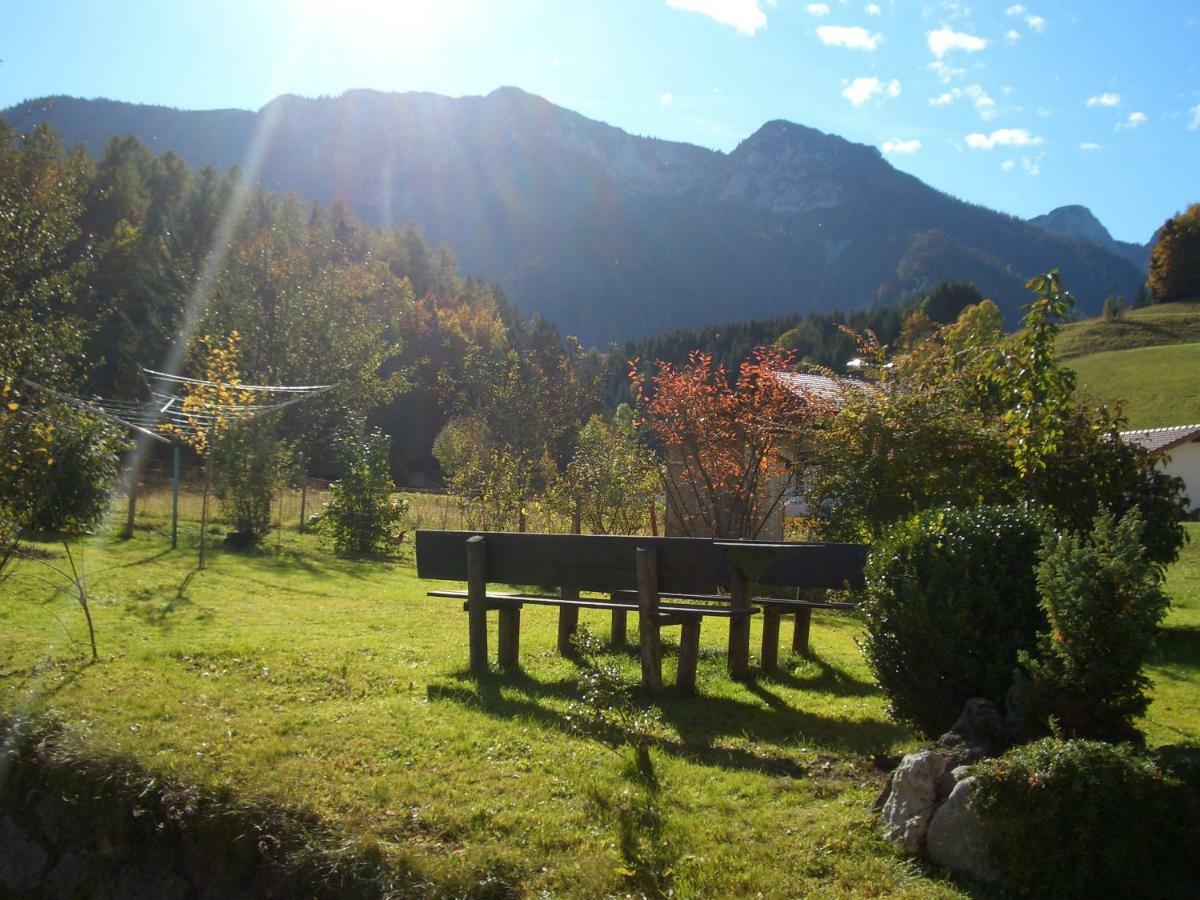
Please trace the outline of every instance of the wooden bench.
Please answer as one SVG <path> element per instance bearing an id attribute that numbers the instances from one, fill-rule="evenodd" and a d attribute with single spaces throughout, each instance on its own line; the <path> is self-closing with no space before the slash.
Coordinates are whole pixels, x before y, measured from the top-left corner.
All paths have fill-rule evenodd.
<path id="1" fill-rule="evenodd" d="M 718 559 L 709 539 L 449 531 L 418 531 L 416 537 L 418 577 L 467 582 L 467 591 L 443 590 L 429 592 L 431 596 L 462 599 L 468 615 L 471 671 L 486 671 L 488 663 L 486 614 L 490 609 L 499 612 L 498 661 L 501 668 L 515 668 L 518 664 L 521 609 L 527 604 L 555 606 L 559 609 L 558 649 L 569 655 L 581 607 L 611 611 L 613 643 L 624 643 L 628 611 L 638 612 L 643 684 L 654 694 L 662 691 L 660 627 L 682 626 L 676 685 L 681 694 L 694 694 L 701 624 L 705 617 L 721 617 L 734 623 L 746 622 L 746 634 L 755 608 L 716 596 Z M 542 588 L 531 592 L 493 593 L 488 590 L 489 583 Z M 607 594 L 600 598 L 581 597 L 584 591 Z M 662 603 L 663 596 L 677 597 L 675 602 Z"/>
<path id="2" fill-rule="evenodd" d="M 857 604 L 834 602 L 825 598 L 828 589 L 859 588 L 863 586 L 867 547 L 861 544 L 800 542 L 777 543 L 750 541 L 715 541 L 714 546 L 719 552 L 718 579 L 730 582 L 735 607 L 758 606 L 763 614 L 761 666 L 769 671 L 777 668 L 778 660 L 780 617 L 790 613 L 795 616 L 792 651 L 807 656 L 812 610 L 817 609 L 854 610 Z M 753 586 L 794 589 L 803 596 L 788 598 L 748 595 Z M 737 635 L 739 658 L 743 651 L 748 655 L 749 635 Z M 730 652 L 733 659 L 735 637 L 731 631 Z"/>

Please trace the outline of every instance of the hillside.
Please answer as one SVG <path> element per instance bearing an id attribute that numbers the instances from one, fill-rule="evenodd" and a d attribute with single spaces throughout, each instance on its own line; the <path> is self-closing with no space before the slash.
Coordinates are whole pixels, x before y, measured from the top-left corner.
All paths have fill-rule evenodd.
<path id="1" fill-rule="evenodd" d="M 1200 419 L 1200 342 L 1102 352 L 1076 358 L 1069 363 L 1078 375 L 1080 386 L 1097 399 L 1109 402 L 1120 401 L 1124 403 L 1130 428 L 1151 428 L 1198 423 Z"/>
<path id="2" fill-rule="evenodd" d="M 227 169 L 261 153 L 260 186 L 325 202 L 343 196 L 356 216 L 380 225 L 415 223 L 433 245 L 445 242 L 456 250 L 462 271 L 500 283 L 525 313 L 539 313 L 589 345 L 730 321 L 891 304 L 946 280 L 970 280 L 1002 307 L 1010 324 L 1016 323 L 1027 277 L 1058 265 L 1086 314 L 1097 313 L 1106 295 L 1134 296 L 1145 273 L 1111 249 L 955 199 L 892 167 L 876 149 L 786 121 L 769 121 L 729 153 L 633 135 L 510 87 L 479 98 L 353 91 L 336 98 L 279 97 L 256 112 L 225 110 L 194 112 L 65 97 L 31 101 L 0 114 L 26 129 L 44 121 L 96 154 L 113 134 L 132 134 L 157 151 L 176 149 L 189 163 Z"/>
<path id="3" fill-rule="evenodd" d="M 1060 357 L 1070 358 L 1105 352 L 1200 341 L 1200 302 L 1158 304 L 1126 312 L 1119 319 L 1109 322 L 1096 318 L 1065 325 L 1060 334 L 1057 345 Z"/>

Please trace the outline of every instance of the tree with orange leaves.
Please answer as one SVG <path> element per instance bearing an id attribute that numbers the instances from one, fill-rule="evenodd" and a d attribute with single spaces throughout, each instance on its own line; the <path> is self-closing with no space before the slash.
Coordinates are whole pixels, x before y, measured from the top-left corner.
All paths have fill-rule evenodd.
<path id="1" fill-rule="evenodd" d="M 205 462 L 198 568 L 205 569 L 208 504 L 212 481 L 212 463 L 214 450 L 235 425 L 250 418 L 256 395 L 242 388 L 239 370 L 239 333 L 235 330 L 230 332 L 223 346 L 209 334 L 200 339 L 205 348 L 204 378 L 187 382 L 181 405 L 183 424 L 172 421 L 161 424 L 158 429 L 189 445 Z"/>
<path id="2" fill-rule="evenodd" d="M 687 535 L 700 537 L 756 538 L 774 515 L 796 476 L 795 460 L 800 440 L 813 424 L 833 413 L 828 401 L 797 391 L 777 376 L 793 369 L 794 353 L 760 346 L 740 365 L 736 382 L 731 384 L 724 366 L 714 366 L 712 356 L 695 350 L 682 368 L 659 360 L 656 373 L 647 380 L 633 360 L 630 377 L 639 400 L 641 422 L 667 453 L 667 465 L 663 481 L 669 513 Z"/>

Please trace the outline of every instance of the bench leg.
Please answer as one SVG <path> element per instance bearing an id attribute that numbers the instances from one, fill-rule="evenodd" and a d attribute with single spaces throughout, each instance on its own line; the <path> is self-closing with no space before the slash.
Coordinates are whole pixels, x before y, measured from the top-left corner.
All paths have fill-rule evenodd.
<path id="1" fill-rule="evenodd" d="M 467 539 L 466 546 L 468 581 L 469 656 L 471 671 L 476 675 L 488 672 L 486 600 L 486 582 L 485 545 L 483 536 L 476 535 Z"/>
<path id="2" fill-rule="evenodd" d="M 519 668 L 519 655 L 520 609 L 500 609 L 499 614 L 498 643 L 498 658 L 499 665 L 502 669 L 515 670 Z"/>
<path id="3" fill-rule="evenodd" d="M 731 617 L 727 652 L 729 673 L 732 678 L 742 680 L 749 678 L 750 615 L 736 615 Z M 735 569 L 731 586 L 732 606 L 736 609 L 749 609 L 749 583 Z"/>
<path id="4" fill-rule="evenodd" d="M 809 643 L 812 609 L 808 608 L 796 610 L 795 615 L 792 648 L 793 653 L 808 657 L 809 653 Z"/>
<path id="5" fill-rule="evenodd" d="M 696 679 L 699 645 L 701 629 L 701 620 L 698 616 L 682 623 L 681 637 L 676 677 L 676 687 L 679 694 L 692 697 L 696 692 Z"/>
<path id="6" fill-rule="evenodd" d="M 571 639 L 577 632 L 579 617 L 579 607 L 559 607 L 557 647 L 560 654 L 567 657 L 573 656 L 576 652 Z"/>
<path id="7" fill-rule="evenodd" d="M 620 649 L 625 647 L 627 643 L 627 610 L 613 610 L 611 614 L 610 646 Z"/>
<path id="8" fill-rule="evenodd" d="M 761 660 L 763 669 L 768 672 L 775 671 L 778 666 L 779 634 L 780 628 L 780 616 L 777 611 L 770 609 L 763 609 L 762 643 Z"/>
<path id="9" fill-rule="evenodd" d="M 658 608 L 657 554 L 653 548 L 636 548 L 637 578 L 639 597 L 639 629 L 642 682 L 645 688 L 655 697 L 662 693 L 661 659 Z"/>

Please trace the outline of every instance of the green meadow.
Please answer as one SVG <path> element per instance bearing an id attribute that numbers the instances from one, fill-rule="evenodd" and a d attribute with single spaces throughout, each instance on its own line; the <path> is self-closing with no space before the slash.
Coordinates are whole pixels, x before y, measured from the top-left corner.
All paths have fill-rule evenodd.
<path id="1" fill-rule="evenodd" d="M 916 745 L 914 735 L 891 721 L 854 641 L 861 627 L 851 615 L 819 612 L 814 618 L 812 659 L 789 657 L 781 675 L 737 683 L 724 675 L 724 628 L 705 623 L 696 699 L 665 698 L 650 783 L 636 771 L 631 751 L 577 727 L 577 666 L 555 653 L 555 610 L 527 609 L 522 634 L 522 672 L 472 679 L 466 672 L 466 619 L 459 603 L 424 596 L 435 584 L 416 579 L 408 546 L 394 560 L 354 561 L 335 558 L 312 536 L 289 531 L 255 553 L 213 552 L 207 570 L 196 572 L 196 524 L 186 521 L 179 549 L 171 551 L 161 516 L 143 514 L 133 540 L 121 541 L 104 534 L 71 545 L 92 598 L 100 660 L 89 664 L 82 616 L 46 565 L 66 562 L 61 544 L 31 544 L 41 561 L 23 560 L 1 587 L 0 709 L 11 715 L 58 720 L 78 747 L 126 756 L 163 777 L 313 812 L 353 844 L 371 843 L 390 867 L 445 895 L 492 883 L 523 896 L 684 895 L 983 897 L 988 889 L 917 866 L 881 839 L 870 805 L 886 780 L 881 762 Z M 1191 524 L 1192 541 L 1168 576 L 1173 603 L 1152 669 L 1154 701 L 1143 724 L 1152 745 L 1200 738 L 1200 527 Z M 614 655 L 632 684 L 638 675 L 633 651 Z M 586 611 L 582 621 L 600 636 L 607 635 L 607 617 Z M 673 676 L 674 654 L 668 641 L 663 675 Z"/>

